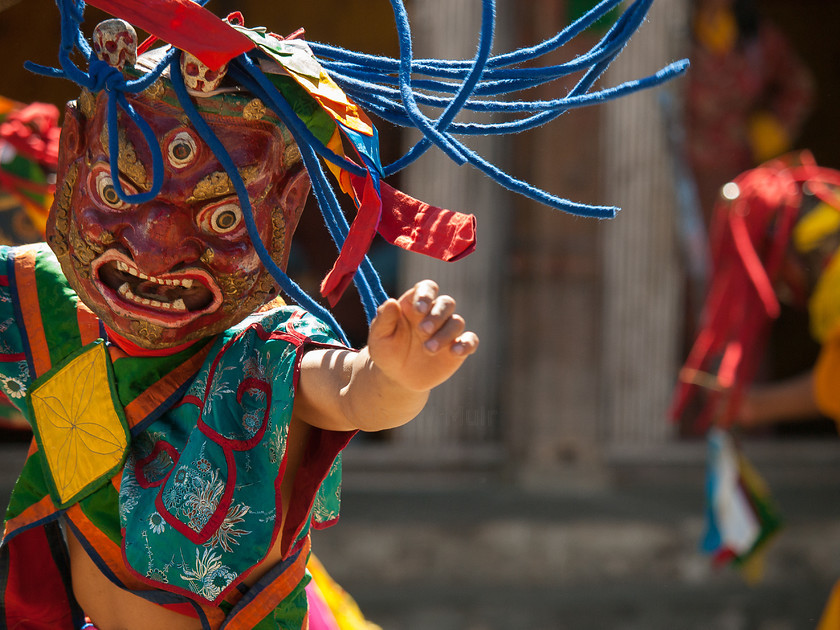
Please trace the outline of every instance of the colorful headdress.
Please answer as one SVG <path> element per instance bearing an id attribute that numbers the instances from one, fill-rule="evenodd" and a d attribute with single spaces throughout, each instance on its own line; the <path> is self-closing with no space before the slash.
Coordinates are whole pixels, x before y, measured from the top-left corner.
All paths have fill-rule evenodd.
<path id="1" fill-rule="evenodd" d="M 215 77 L 223 68 L 227 75 L 275 113 L 289 129 L 299 149 L 327 227 L 341 254 L 320 289 L 333 305 L 352 279 L 357 285 L 368 319 L 387 297 L 366 254 L 376 232 L 400 247 L 453 261 L 473 249 L 473 217 L 428 206 L 390 188 L 380 180 L 409 165 L 434 144 L 458 164 L 471 164 L 505 187 L 550 206 L 576 215 L 605 218 L 614 216 L 616 208 L 574 203 L 520 181 L 465 146 L 457 136 L 510 134 L 540 126 L 573 108 L 596 104 L 656 85 L 686 71 L 687 61 L 674 62 L 651 76 L 594 92 L 591 88 L 618 54 L 646 16 L 653 0 L 635 0 L 591 50 L 565 63 L 539 68 L 521 67 L 561 47 L 618 6 L 622 0 L 604 0 L 555 36 L 537 45 L 491 56 L 495 22 L 495 0 L 483 0 L 482 24 L 476 56 L 471 60 L 414 59 L 407 12 L 401 0 L 391 0 L 400 44 L 400 59 L 367 55 L 292 37 L 285 39 L 260 29 L 246 29 L 237 13 L 223 21 L 190 0 L 94 0 L 91 4 L 139 27 L 172 46 L 153 69 L 140 76 L 127 76 L 117 67 L 125 60 L 117 53 L 116 66 L 99 58 L 80 32 L 85 3 L 81 0 L 57 0 L 62 18 L 61 70 L 28 65 L 38 73 L 69 78 L 92 92 L 107 90 L 109 137 L 115 140 L 118 106 L 142 129 L 153 156 L 153 181 L 150 191 L 130 196 L 116 186 L 119 197 L 129 203 L 140 203 L 155 197 L 162 183 L 162 159 L 150 129 L 133 109 L 126 95 L 146 90 L 167 71 L 182 108 L 229 175 L 239 198 L 249 233 L 262 262 L 289 297 L 335 325 L 333 318 L 278 268 L 258 236 L 245 186 L 225 149 L 201 117 L 184 82 L 183 67 Z M 376 130 L 361 107 L 393 124 L 420 129 L 424 138 L 392 164 L 381 165 Z M 550 100 L 506 100 L 511 95 L 577 72 L 584 73 L 566 97 Z M 349 224 L 322 167 L 322 159 L 336 177 L 342 190 L 352 197 L 358 213 Z M 462 123 L 455 120 L 462 110 L 514 115 L 515 120 L 487 123 Z M 75 49 L 88 60 L 88 71 L 82 70 L 70 59 Z M 110 151 L 115 185 L 117 154 L 116 139 Z M 441 110 L 436 119 L 426 116 L 420 106 Z M 186 53 L 196 60 L 193 68 L 182 61 Z M 104 45 L 115 50 L 118 42 L 111 40 Z"/>

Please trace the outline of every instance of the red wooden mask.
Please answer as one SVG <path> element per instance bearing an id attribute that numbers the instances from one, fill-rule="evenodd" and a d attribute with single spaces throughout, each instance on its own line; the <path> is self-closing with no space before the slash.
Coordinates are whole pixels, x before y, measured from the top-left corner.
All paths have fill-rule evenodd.
<path id="1" fill-rule="evenodd" d="M 155 132 L 164 163 L 164 181 L 159 194 L 151 202 L 135 204 L 124 203 L 116 194 L 110 173 L 105 98 L 84 92 L 77 103 L 68 104 L 61 140 L 56 199 L 47 226 L 47 238 L 75 292 L 109 327 L 144 348 L 166 348 L 217 333 L 237 323 L 277 294 L 276 284 L 260 262 L 246 230 L 240 205 L 228 175 L 171 98 L 171 94 L 160 82 L 132 100 L 132 105 Z M 261 238 L 280 267 L 285 268 L 292 235 L 309 191 L 309 180 L 288 130 L 266 114 L 260 102 L 237 94 L 201 99 L 206 120 L 230 154 L 246 185 Z M 119 127 L 119 172 L 121 187 L 128 195 L 149 191 L 152 179 L 152 156 L 140 130 L 121 113 Z"/>

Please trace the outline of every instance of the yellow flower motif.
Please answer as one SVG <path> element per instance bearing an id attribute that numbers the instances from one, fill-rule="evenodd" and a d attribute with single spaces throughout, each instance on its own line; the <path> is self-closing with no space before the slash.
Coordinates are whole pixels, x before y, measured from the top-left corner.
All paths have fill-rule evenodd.
<path id="1" fill-rule="evenodd" d="M 68 505 L 96 487 L 95 482 L 104 478 L 122 464 L 128 444 L 127 429 L 115 406 L 108 377 L 107 352 L 103 344 L 99 343 L 73 359 L 30 392 L 39 441 L 57 492 L 57 501 L 61 506 Z"/>

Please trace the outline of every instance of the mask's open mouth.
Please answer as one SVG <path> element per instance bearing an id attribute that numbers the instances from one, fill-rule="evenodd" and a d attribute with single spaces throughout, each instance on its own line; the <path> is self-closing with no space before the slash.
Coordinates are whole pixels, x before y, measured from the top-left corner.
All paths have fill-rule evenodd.
<path id="1" fill-rule="evenodd" d="M 118 250 L 110 249 L 91 263 L 92 270 L 97 288 L 111 308 L 121 316 L 146 320 L 165 327 L 180 327 L 204 315 L 214 312 L 222 303 L 221 292 L 213 278 L 205 271 L 196 267 L 180 269 L 157 276 L 151 276 L 141 271 L 131 259 Z"/>

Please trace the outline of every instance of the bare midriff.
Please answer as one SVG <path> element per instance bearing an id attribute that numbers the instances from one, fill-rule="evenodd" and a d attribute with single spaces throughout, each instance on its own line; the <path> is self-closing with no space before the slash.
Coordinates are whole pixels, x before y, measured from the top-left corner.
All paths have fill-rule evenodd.
<path id="1" fill-rule="evenodd" d="M 199 619 L 172 611 L 150 602 L 119 587 L 101 572 L 75 536 L 68 531 L 67 538 L 71 567 L 74 594 L 79 604 L 98 630 L 147 630 L 151 628 L 165 628 L 169 630 L 201 630 L 202 626 Z M 287 467 L 281 487 L 283 519 L 287 511 L 288 504 L 309 427 L 293 419 L 290 426 L 287 444 Z M 278 538 L 266 557 L 245 579 L 245 584 L 251 586 L 282 559 L 285 541 Z"/>

